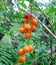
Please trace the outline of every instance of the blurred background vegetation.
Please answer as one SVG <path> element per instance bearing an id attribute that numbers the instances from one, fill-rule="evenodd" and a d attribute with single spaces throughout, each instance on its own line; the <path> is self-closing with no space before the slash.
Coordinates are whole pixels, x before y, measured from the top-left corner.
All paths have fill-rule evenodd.
<path id="1" fill-rule="evenodd" d="M 20 28 L 23 24 L 24 20 L 23 21 L 23 16 L 25 13 L 25 11 L 20 9 L 20 7 L 24 8 L 29 12 L 35 15 L 35 16 L 39 16 L 39 19 L 53 32 L 56 36 L 56 0 L 51 0 L 53 1 L 49 0 L 49 2 L 47 3 L 42 3 L 35 0 L 15 0 L 13 4 L 13 1 L 9 0 L 0 0 L 0 65 L 56 65 L 56 39 L 54 39 L 44 27 L 39 23 L 38 22 L 37 28 L 35 32 L 32 32 L 32 36 L 30 40 L 27 40 L 24 36 L 24 35 L 20 34 L 20 31 L 19 33 Z M 31 53 L 27 53 L 26 55 L 27 59 L 26 62 L 22 63 L 19 62 L 19 59 L 18 50 L 26 45 L 27 45 L 30 44 L 34 46 L 35 48 Z M 42 14 L 44 13 L 47 17 L 49 21 L 47 21 L 45 16 Z M 40 9 L 37 7 L 34 5 L 38 5 L 40 8 Z M 30 5 L 25 5 L 27 4 L 24 2 L 26 2 Z M 18 34 L 19 34 L 21 35 L 19 35 L 16 37 L 14 37 Z M 51 51 L 52 48 L 52 53 Z M 52 47 L 51 45 L 52 43 Z M 43 10 L 43 13 L 42 12 Z"/>

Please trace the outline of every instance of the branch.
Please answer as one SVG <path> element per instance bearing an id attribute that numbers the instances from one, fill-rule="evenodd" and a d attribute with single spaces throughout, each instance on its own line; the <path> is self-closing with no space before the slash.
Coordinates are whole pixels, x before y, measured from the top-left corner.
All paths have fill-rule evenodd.
<path id="1" fill-rule="evenodd" d="M 47 26 L 43 23 L 41 23 L 47 30 L 56 40 L 56 35 L 53 34 L 49 28 L 47 28 Z M 40 8 L 38 5 L 34 4 L 35 6 L 39 8 L 39 9 L 46 18 L 46 19 L 49 23 L 49 20 L 45 14 Z"/>
<path id="2" fill-rule="evenodd" d="M 42 22 L 32 14 L 25 9 L 23 8 L 20 9 L 23 10 L 27 13 L 32 15 L 43 27 L 55 38 L 56 40 L 56 35 L 52 33 L 52 31 Z"/>
<path id="3" fill-rule="evenodd" d="M 50 29 L 42 22 L 38 19 L 39 23 L 51 34 L 56 40 L 56 35 L 54 35 Z"/>
<path id="4" fill-rule="evenodd" d="M 35 7 L 39 7 L 38 8 L 46 18 L 47 21 L 49 21 L 49 20 L 45 14 L 40 8 L 37 4 L 34 4 Z M 32 4 L 31 3 L 31 5 L 32 5 Z"/>
<path id="5" fill-rule="evenodd" d="M 56 35 L 52 33 L 52 31 L 42 22 L 32 14 L 22 7 L 19 8 L 24 11 L 29 14 L 31 14 L 42 26 L 53 36 L 56 40 Z M 46 15 L 42 12 L 46 18 L 47 18 Z M 41 8 L 40 10 L 42 11 Z M 38 6 L 37 5 L 37 7 L 38 7 Z M 49 19 L 47 19 L 47 20 L 48 20 Z"/>

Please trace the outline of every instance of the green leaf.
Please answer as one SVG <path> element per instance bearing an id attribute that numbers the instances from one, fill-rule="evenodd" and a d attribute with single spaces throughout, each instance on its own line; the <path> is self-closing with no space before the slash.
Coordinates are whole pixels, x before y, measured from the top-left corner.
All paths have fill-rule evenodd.
<path id="1" fill-rule="evenodd" d="M 47 13 L 49 14 L 53 14 L 51 13 L 56 12 L 56 8 L 52 7 L 50 7 Z"/>
<path id="2" fill-rule="evenodd" d="M 41 11 L 37 8 L 31 8 L 35 11 Z"/>
<path id="3" fill-rule="evenodd" d="M 8 65 L 8 63 L 5 59 L 1 58 L 0 59 L 0 60 L 6 64 L 7 65 Z"/>
<path id="4" fill-rule="evenodd" d="M 22 7 L 27 8 L 25 3 L 24 2 L 23 0 L 20 4 Z"/>

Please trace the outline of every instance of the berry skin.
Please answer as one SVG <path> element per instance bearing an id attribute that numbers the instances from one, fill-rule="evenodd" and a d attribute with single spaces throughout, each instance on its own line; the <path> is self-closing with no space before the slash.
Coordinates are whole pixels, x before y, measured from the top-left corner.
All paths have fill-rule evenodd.
<path id="1" fill-rule="evenodd" d="M 28 19 L 24 19 L 24 23 L 29 23 L 29 20 Z"/>
<path id="2" fill-rule="evenodd" d="M 31 25 L 31 31 L 35 31 L 36 30 L 36 26 L 35 25 Z"/>
<path id="3" fill-rule="evenodd" d="M 37 25 L 38 23 L 38 21 L 36 19 L 32 18 L 32 23 L 33 25 Z"/>
<path id="4" fill-rule="evenodd" d="M 18 52 L 18 54 L 23 55 L 24 54 L 24 50 L 22 49 L 21 48 Z"/>
<path id="5" fill-rule="evenodd" d="M 25 53 L 27 53 L 31 50 L 29 50 L 29 46 L 26 46 L 23 48 Z"/>
<path id="6" fill-rule="evenodd" d="M 35 48 L 31 45 L 29 45 L 30 52 Z"/>
<path id="7" fill-rule="evenodd" d="M 31 35 L 30 31 L 29 33 L 28 31 L 25 35 L 26 39 L 30 39 Z"/>
<path id="8" fill-rule="evenodd" d="M 26 56 L 25 55 L 21 55 L 20 57 L 20 61 L 21 63 L 26 61 Z"/>
<path id="9" fill-rule="evenodd" d="M 31 30 L 31 26 L 29 24 L 25 23 L 24 26 L 24 27 L 26 31 L 30 31 Z"/>
<path id="10" fill-rule="evenodd" d="M 25 20 L 26 19 L 28 19 L 28 14 L 26 12 L 24 15 Z"/>
<path id="11" fill-rule="evenodd" d="M 30 14 L 26 13 L 25 15 L 24 13 L 24 18 L 30 20 L 32 19 L 32 16 Z"/>
<path id="12" fill-rule="evenodd" d="M 23 27 L 20 28 L 20 33 L 24 34 L 25 32 L 25 28 Z"/>

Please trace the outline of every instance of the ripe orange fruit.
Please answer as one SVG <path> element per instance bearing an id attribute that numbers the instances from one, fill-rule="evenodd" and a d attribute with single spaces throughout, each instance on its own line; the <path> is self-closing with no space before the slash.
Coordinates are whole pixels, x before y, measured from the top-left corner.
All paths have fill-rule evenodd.
<path id="1" fill-rule="evenodd" d="M 32 18 L 31 14 L 28 14 L 28 20 L 31 20 Z"/>
<path id="2" fill-rule="evenodd" d="M 27 20 L 31 20 L 32 17 L 31 14 L 26 13 L 25 15 L 24 13 L 24 18 L 29 19 Z"/>
<path id="3" fill-rule="evenodd" d="M 30 21 L 28 19 L 24 19 L 24 23 L 28 23 Z"/>
<path id="4" fill-rule="evenodd" d="M 25 23 L 24 26 L 24 28 L 28 31 L 32 30 L 31 29 L 31 26 L 29 24 Z"/>
<path id="5" fill-rule="evenodd" d="M 35 25 L 31 25 L 31 31 L 35 31 L 36 30 L 36 26 Z"/>
<path id="6" fill-rule="evenodd" d="M 23 49 L 25 53 L 27 53 L 31 50 L 29 50 L 29 46 L 25 46 Z"/>
<path id="7" fill-rule="evenodd" d="M 31 35 L 30 31 L 29 33 L 28 31 L 25 35 L 26 39 L 30 39 Z"/>
<path id="8" fill-rule="evenodd" d="M 26 28 L 22 27 L 21 26 L 20 31 L 23 35 L 25 33 L 25 29 Z"/>
<path id="9" fill-rule="evenodd" d="M 34 49 L 32 45 L 29 45 L 30 52 Z"/>
<path id="10" fill-rule="evenodd" d="M 33 25 L 37 25 L 38 21 L 36 19 L 32 18 L 32 23 Z"/>
<path id="11" fill-rule="evenodd" d="M 26 60 L 26 56 L 25 55 L 21 55 L 20 58 L 20 62 L 25 62 Z"/>
<path id="12" fill-rule="evenodd" d="M 23 48 L 19 50 L 18 53 L 18 54 L 23 55 L 24 53 L 24 52 Z"/>
<path id="13" fill-rule="evenodd" d="M 25 19 L 28 19 L 28 13 L 25 13 L 24 16 Z"/>

